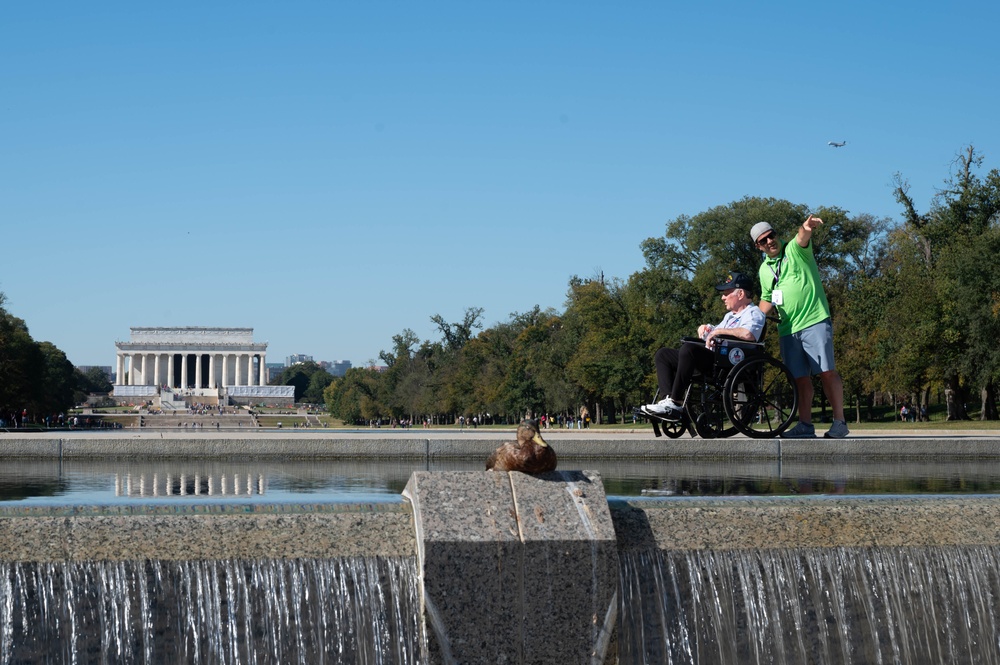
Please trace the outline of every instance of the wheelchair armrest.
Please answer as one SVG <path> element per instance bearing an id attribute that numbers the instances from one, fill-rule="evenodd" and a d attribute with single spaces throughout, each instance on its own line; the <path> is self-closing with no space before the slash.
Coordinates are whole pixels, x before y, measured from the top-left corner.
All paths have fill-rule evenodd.
<path id="1" fill-rule="evenodd" d="M 731 348 L 733 347 L 753 349 L 758 348 L 763 348 L 763 342 L 749 341 L 732 335 L 720 334 L 715 336 L 715 339 L 721 339 L 727 342 L 727 346 Z"/>
<path id="2" fill-rule="evenodd" d="M 763 342 L 753 342 L 731 335 L 720 333 L 713 337 L 714 339 L 726 342 L 726 348 L 760 349 L 764 347 Z M 685 336 L 680 339 L 682 343 L 696 344 L 704 346 L 705 340 L 695 336 Z"/>
<path id="3" fill-rule="evenodd" d="M 720 333 L 714 336 L 717 338 L 729 341 L 736 341 L 751 344 L 756 344 L 759 342 L 752 342 L 736 336 L 724 333 Z"/>

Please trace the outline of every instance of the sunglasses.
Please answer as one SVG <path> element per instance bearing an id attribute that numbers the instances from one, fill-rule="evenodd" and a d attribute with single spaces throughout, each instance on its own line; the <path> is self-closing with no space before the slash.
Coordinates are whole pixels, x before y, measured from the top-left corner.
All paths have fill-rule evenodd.
<path id="1" fill-rule="evenodd" d="M 768 243 L 768 242 L 776 237 L 776 234 L 772 231 L 758 239 L 756 245 L 764 245 Z"/>

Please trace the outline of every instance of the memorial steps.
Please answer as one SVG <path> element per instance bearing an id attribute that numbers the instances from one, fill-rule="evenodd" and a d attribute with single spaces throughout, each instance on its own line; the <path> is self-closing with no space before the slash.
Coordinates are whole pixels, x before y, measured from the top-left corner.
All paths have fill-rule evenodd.
<path id="1" fill-rule="evenodd" d="M 206 415 L 193 414 L 186 409 L 175 414 L 149 415 L 143 415 L 141 427 L 148 429 L 175 429 L 187 427 L 210 429 L 254 429 L 258 427 L 252 415 L 245 412 L 240 414 Z"/>

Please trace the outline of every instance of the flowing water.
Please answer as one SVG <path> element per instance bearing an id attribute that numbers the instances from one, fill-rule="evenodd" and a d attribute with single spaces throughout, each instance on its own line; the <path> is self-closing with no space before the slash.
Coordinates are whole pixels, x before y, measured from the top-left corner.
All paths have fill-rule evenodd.
<path id="1" fill-rule="evenodd" d="M 903 664 L 920 663 L 979 664 L 1000 663 L 1000 547 L 886 548 L 664 552 L 652 551 L 621 553 L 622 611 L 619 638 L 620 663 L 633 664 L 724 663 L 794 665 L 806 663 Z"/>
<path id="2" fill-rule="evenodd" d="M 1000 546 L 944 548 L 877 548 L 667 552 L 653 551 L 621 552 L 618 644 L 620 663 L 758 663 L 797 665 L 801 663 L 1000 663 Z M 354 559 L 168 562 L 0 563 L 0 665 L 46 663 L 421 663 L 425 655 L 415 560 L 370 557 Z M 260 504 L 400 501 L 399 494 L 413 470 L 468 470 L 481 468 L 481 461 L 228 463 L 224 462 L 66 462 L 10 460 L 0 471 L 0 517 L 67 505 Z M 1000 461 L 937 460 L 933 462 L 824 463 L 574 460 L 575 467 L 600 469 L 609 496 L 642 496 L 653 502 L 658 496 L 852 494 L 994 494 L 1000 492 Z"/>
<path id="3" fill-rule="evenodd" d="M 347 663 L 398 664 L 422 662 L 424 649 L 420 634 L 419 603 L 414 559 L 353 558 L 349 559 L 242 561 L 35 563 L 0 564 L 0 663 L 101 664 L 138 663 L 306 664 Z"/>

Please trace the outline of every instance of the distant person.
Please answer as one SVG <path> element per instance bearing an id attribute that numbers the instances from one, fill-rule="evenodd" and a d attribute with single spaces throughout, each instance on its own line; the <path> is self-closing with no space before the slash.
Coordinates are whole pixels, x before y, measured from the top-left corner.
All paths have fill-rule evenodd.
<path id="1" fill-rule="evenodd" d="M 843 438 L 849 434 L 843 407 L 843 383 L 834 363 L 832 320 L 828 303 L 813 252 L 812 234 L 823 220 L 810 214 L 797 231 L 792 241 L 786 243 L 779 240 L 771 225 L 766 222 L 755 223 L 750 232 L 751 240 L 767 255 L 759 270 L 761 289 L 760 309 L 766 315 L 776 310 L 780 319 L 778 327 L 782 359 L 795 379 L 798 399 L 799 421 L 794 427 L 780 435 L 785 438 L 815 438 L 815 429 L 812 423 L 812 401 L 814 392 L 811 375 L 818 375 L 834 415 L 833 424 L 824 436 L 828 438 Z"/>

